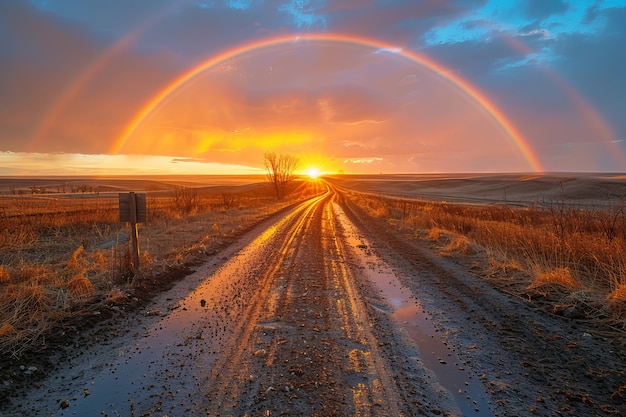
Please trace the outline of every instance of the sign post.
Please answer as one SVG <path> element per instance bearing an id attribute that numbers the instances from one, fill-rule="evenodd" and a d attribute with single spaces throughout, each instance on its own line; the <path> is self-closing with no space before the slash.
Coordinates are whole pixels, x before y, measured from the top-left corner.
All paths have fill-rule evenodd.
<path id="1" fill-rule="evenodd" d="M 133 267 L 135 275 L 138 275 L 140 270 L 140 255 L 138 241 L 138 232 L 137 223 L 146 223 L 146 194 L 128 193 L 120 193 L 119 196 L 120 222 L 125 223 L 130 223 L 131 227 L 131 235 L 133 259 Z"/>

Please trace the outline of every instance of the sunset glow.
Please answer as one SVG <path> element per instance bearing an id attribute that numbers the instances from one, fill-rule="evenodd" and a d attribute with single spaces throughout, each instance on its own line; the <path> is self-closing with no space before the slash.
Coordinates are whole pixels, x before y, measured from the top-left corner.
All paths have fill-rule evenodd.
<path id="1" fill-rule="evenodd" d="M 315 167 L 312 167 L 306 170 L 306 176 L 307 174 L 309 178 L 314 179 L 318 178 L 321 174 L 320 170 L 319 169 Z"/>
<path id="2" fill-rule="evenodd" d="M 299 44 L 314 42 L 320 42 L 320 48 L 328 48 L 327 43 L 343 43 L 369 47 L 372 54 L 397 54 L 412 61 L 439 76 L 449 81 L 467 95 L 502 127 L 504 135 L 509 137 L 517 147 L 528 163 L 527 169 L 534 171 L 539 171 L 543 170 L 539 161 L 517 129 L 506 118 L 478 89 L 454 74 L 449 70 L 432 60 L 414 53 L 406 52 L 387 44 L 365 38 L 359 38 L 341 34 L 309 34 L 295 36 L 282 36 L 275 39 L 265 40 L 244 45 L 213 57 L 193 68 L 174 80 L 151 99 L 132 121 L 121 137 L 117 141 L 111 153 L 118 153 L 123 150 L 127 142 L 144 121 L 155 110 L 181 87 L 212 67 L 225 63 L 230 66 L 224 72 L 233 71 L 235 67 L 229 60 L 250 54 L 257 54 L 264 50 L 276 46 Z M 292 144 L 292 139 L 283 141 Z M 290 103 L 283 108 L 289 109 Z M 323 107 L 328 103 L 323 102 Z"/>
<path id="3" fill-rule="evenodd" d="M 0 98 L 0 151 L 7 163 L 1 168 L 5 175 L 53 172 L 234 172 L 263 170 L 263 152 L 289 153 L 302 158 L 315 152 L 321 172 L 374 173 L 600 171 L 626 171 L 626 121 L 621 117 L 626 86 L 620 83 L 623 65 L 616 61 L 624 38 L 626 0 L 612 0 L 590 11 L 580 7 L 556 10 L 551 2 L 512 14 L 514 7 L 505 1 L 491 0 L 480 8 L 447 7 L 447 0 L 428 7 L 401 0 L 386 2 L 339 2 L 330 8 L 311 1 L 311 13 L 286 5 L 181 1 L 165 6 L 141 0 L 124 20 L 109 20 L 113 14 L 95 11 L 72 2 L 61 2 L 7 1 L 0 5 L 0 15 L 12 17 L 2 24 L 5 67 L 0 72 L 7 90 Z M 585 67 L 606 68 L 601 78 Z"/>

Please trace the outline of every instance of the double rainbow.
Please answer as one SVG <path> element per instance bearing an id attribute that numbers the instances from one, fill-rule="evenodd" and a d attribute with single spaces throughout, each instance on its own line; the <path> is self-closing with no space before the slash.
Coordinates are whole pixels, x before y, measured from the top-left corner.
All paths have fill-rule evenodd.
<path id="1" fill-rule="evenodd" d="M 116 139 L 110 151 L 113 155 L 119 153 L 147 117 L 162 103 L 178 89 L 204 72 L 227 60 L 249 53 L 271 47 L 309 41 L 319 41 L 343 43 L 367 47 L 377 50 L 386 50 L 400 55 L 424 67 L 455 85 L 471 99 L 485 110 L 502 129 L 518 149 L 532 171 L 539 172 L 544 171 L 540 161 L 527 142 L 517 129 L 493 103 L 477 88 L 459 76 L 435 61 L 421 54 L 415 52 L 403 50 L 377 40 L 343 34 L 331 33 L 315 33 L 299 35 L 285 35 L 248 43 L 235 47 L 211 57 L 178 76 L 165 86 L 147 102 L 128 124 L 121 135 Z"/>

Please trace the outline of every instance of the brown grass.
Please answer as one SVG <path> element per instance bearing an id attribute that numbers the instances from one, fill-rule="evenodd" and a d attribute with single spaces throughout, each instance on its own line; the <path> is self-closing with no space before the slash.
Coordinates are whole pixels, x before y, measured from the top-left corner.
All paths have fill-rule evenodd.
<path id="1" fill-rule="evenodd" d="M 566 268 L 558 268 L 553 270 L 539 273 L 535 276 L 532 282 L 528 287 L 529 290 L 535 289 L 548 286 L 559 286 L 564 287 L 567 289 L 581 289 L 581 284 L 575 280 L 572 276 L 570 269 Z"/>
<path id="2" fill-rule="evenodd" d="M 436 242 L 440 240 L 442 230 L 436 227 L 434 227 L 428 230 L 427 238 Z"/>
<path id="3" fill-rule="evenodd" d="M 0 328 L 0 339 L 3 338 L 10 337 L 16 334 L 16 330 L 15 329 L 12 325 L 8 323 L 4 323 Z"/>
<path id="4" fill-rule="evenodd" d="M 83 245 L 81 245 L 73 252 L 67 264 L 68 268 L 75 271 L 79 271 L 83 269 L 82 260 L 81 258 L 84 251 L 84 249 Z"/>
<path id="5" fill-rule="evenodd" d="M 458 254 L 466 256 L 476 254 L 477 250 L 467 237 L 463 236 L 457 236 L 451 240 L 449 244 L 444 247 L 444 252 L 450 254 Z"/>
<path id="6" fill-rule="evenodd" d="M 611 292 L 608 296 L 609 299 L 612 300 L 626 302 L 626 284 L 621 284 Z"/>
<path id="7" fill-rule="evenodd" d="M 91 297 L 95 292 L 94 286 L 88 278 L 81 274 L 73 277 L 67 284 L 67 288 L 70 294 L 74 297 L 79 299 Z"/>
<path id="8" fill-rule="evenodd" d="M 530 290 L 550 298 L 550 288 L 558 288 L 559 294 L 584 292 L 595 298 L 594 302 L 584 302 L 600 310 L 608 308 L 626 323 L 626 308 L 618 307 L 621 303 L 609 302 L 624 296 L 623 284 L 626 280 L 626 213 L 624 202 L 610 202 L 605 205 L 587 208 L 559 203 L 544 207 L 532 206 L 514 208 L 504 205 L 488 205 L 410 200 L 350 192 L 350 201 L 376 218 L 384 211 L 390 225 L 410 236 L 425 236 L 448 256 L 466 257 L 472 270 L 479 269 L 485 277 L 506 282 L 507 288 L 521 295 Z"/>
<path id="9" fill-rule="evenodd" d="M 10 276 L 8 272 L 4 267 L 0 265 L 0 284 L 6 283 L 10 282 Z"/>
<path id="10" fill-rule="evenodd" d="M 232 236 L 263 218 L 292 203 L 323 192 L 322 188 L 303 182 L 296 182 L 288 198 L 278 201 L 262 186 L 231 187 L 233 192 L 202 190 L 187 193 L 186 189 L 178 188 L 178 194 L 155 193 L 147 195 L 148 218 L 146 224 L 140 224 L 139 237 L 141 277 L 132 276 L 128 225 L 119 224 L 118 197 L 101 197 L 95 194 L 80 196 L 16 196 L 0 199 L 0 230 L 12 230 L 0 235 L 0 353 L 17 357 L 40 342 L 48 330 L 78 307 L 88 305 L 127 303 L 144 278 L 165 270 L 174 264 L 201 260 L 204 253 L 212 253 Z M 180 193 L 194 197 L 181 204 Z"/>

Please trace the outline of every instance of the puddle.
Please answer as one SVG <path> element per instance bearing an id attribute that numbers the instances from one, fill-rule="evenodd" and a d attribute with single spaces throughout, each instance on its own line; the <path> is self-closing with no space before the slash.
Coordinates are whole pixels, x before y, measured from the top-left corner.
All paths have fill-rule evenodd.
<path id="1" fill-rule="evenodd" d="M 152 311 L 156 322 L 149 317 L 144 320 L 154 323 L 144 326 L 145 334 L 135 340 L 135 345 L 119 350 L 117 357 L 95 358 L 68 387 L 70 406 L 61 410 L 57 404 L 53 405 L 50 414 L 64 416 L 87 415 L 129 416 L 140 415 L 149 410 L 170 416 L 187 416 L 204 394 L 205 380 L 217 358 L 230 341 L 234 326 L 241 317 L 256 288 L 255 282 L 259 275 L 254 268 L 265 261 L 261 247 L 267 244 L 282 222 L 278 223 L 259 236 L 250 244 L 231 255 L 221 267 L 178 302 L 174 300 L 169 312 Z M 267 322 L 260 325 L 270 327 L 281 327 L 280 322 Z"/>
<path id="2" fill-rule="evenodd" d="M 365 271 L 370 281 L 374 283 L 393 308 L 392 314 L 413 340 L 421 352 L 420 359 L 426 368 L 430 369 L 436 376 L 440 384 L 452 394 L 463 416 L 493 417 L 494 415 L 489 406 L 489 399 L 476 375 L 472 375 L 464 366 L 454 351 L 444 342 L 438 329 L 432 322 L 428 314 L 412 295 L 410 290 L 403 286 L 391 268 L 369 250 L 369 245 L 357 236 L 357 232 L 338 209 L 337 211 L 347 232 L 347 239 L 349 244 L 361 258 L 362 263 L 366 266 Z M 384 311 L 384 307 L 374 306 Z"/>

